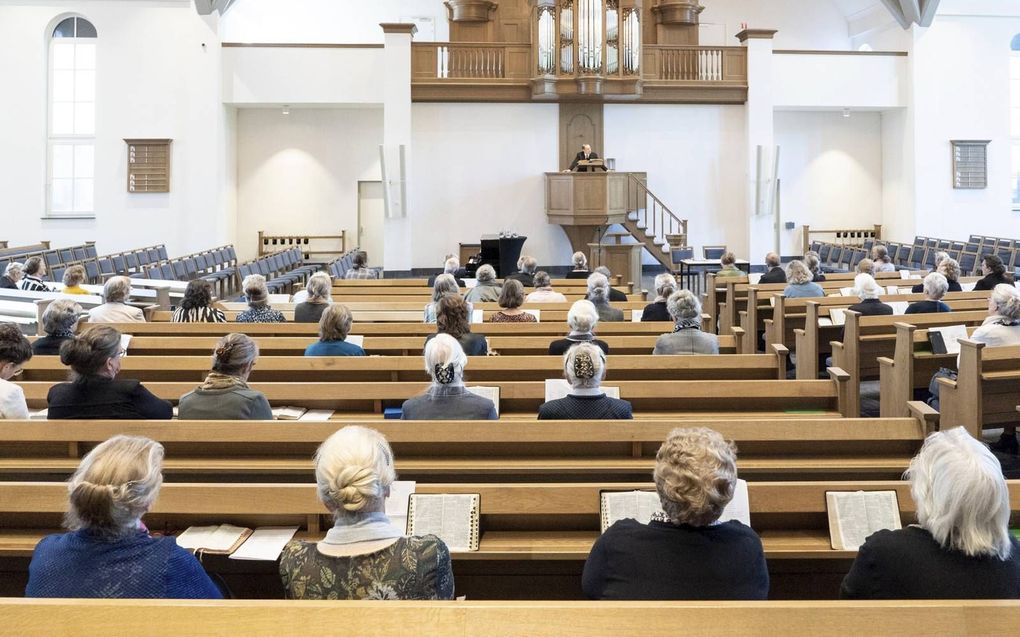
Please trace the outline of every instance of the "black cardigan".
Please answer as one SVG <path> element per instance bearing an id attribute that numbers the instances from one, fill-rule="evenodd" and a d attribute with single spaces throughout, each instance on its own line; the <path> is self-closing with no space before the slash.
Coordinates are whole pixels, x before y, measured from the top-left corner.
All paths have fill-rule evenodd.
<path id="1" fill-rule="evenodd" d="M 71 382 L 57 384 L 50 388 L 48 395 L 48 419 L 137 419 L 170 420 L 173 415 L 173 410 L 170 402 L 160 399 L 143 387 L 139 381 L 93 377 Z"/>

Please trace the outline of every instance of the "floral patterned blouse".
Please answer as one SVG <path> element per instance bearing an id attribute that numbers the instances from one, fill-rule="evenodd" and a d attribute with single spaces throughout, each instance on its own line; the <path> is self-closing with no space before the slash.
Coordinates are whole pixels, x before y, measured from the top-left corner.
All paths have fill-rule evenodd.
<path id="1" fill-rule="evenodd" d="M 252 306 L 248 309 L 237 314 L 236 318 L 236 322 L 241 323 L 282 323 L 286 322 L 284 315 L 280 312 L 268 306 Z"/>
<path id="2" fill-rule="evenodd" d="M 319 552 L 315 542 L 292 541 L 285 548 L 280 559 L 280 571 L 287 598 L 313 600 L 412 600 L 453 599 L 454 582 L 449 551 L 444 542 L 434 535 L 400 537 L 394 544 L 381 550 L 364 555 L 341 557 L 325 555 Z"/>
<path id="3" fill-rule="evenodd" d="M 491 315 L 490 322 L 496 322 L 500 323 L 505 322 L 536 322 L 535 316 L 526 312 L 518 314 L 507 314 L 501 311 L 497 311 Z"/>

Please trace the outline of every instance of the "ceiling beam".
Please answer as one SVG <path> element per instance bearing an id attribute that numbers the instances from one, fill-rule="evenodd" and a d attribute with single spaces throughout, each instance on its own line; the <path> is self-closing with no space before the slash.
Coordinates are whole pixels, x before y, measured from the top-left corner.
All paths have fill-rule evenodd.
<path id="1" fill-rule="evenodd" d="M 922 8 L 921 15 L 919 22 L 920 26 L 927 27 L 931 26 L 937 12 L 939 6 L 940 0 L 923 0 L 924 4 Z"/>
<path id="2" fill-rule="evenodd" d="M 903 29 L 909 29 L 912 24 L 917 24 L 924 27 L 930 27 L 936 15 L 940 0 L 881 0 L 882 3 Z"/>
<path id="3" fill-rule="evenodd" d="M 226 12 L 235 1 L 236 0 L 195 0 L 196 8 L 200 15 L 209 15 L 217 11 L 221 16 L 226 13 Z"/>
<path id="4" fill-rule="evenodd" d="M 915 23 L 919 22 L 921 15 L 920 0 L 900 0 L 900 4 L 902 8 L 902 12 L 905 18 L 911 23 Z"/>
<path id="5" fill-rule="evenodd" d="M 911 26 L 911 21 L 907 19 L 903 12 L 902 7 L 900 4 L 899 0 L 881 0 L 882 4 L 885 5 L 888 10 L 903 29 L 907 29 Z"/>

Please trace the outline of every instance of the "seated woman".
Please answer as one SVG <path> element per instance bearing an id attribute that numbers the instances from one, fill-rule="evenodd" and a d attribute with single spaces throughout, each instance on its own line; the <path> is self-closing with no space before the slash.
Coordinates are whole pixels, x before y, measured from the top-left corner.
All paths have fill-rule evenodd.
<path id="1" fill-rule="evenodd" d="M 733 276 L 737 277 L 746 276 L 745 272 L 741 270 L 735 265 L 736 261 L 735 255 L 731 252 L 725 252 L 720 259 L 721 269 L 715 273 L 717 277 L 724 277 Z"/>
<path id="2" fill-rule="evenodd" d="M 0 419 L 29 419 L 29 413 L 23 389 L 18 385 L 9 381 L 21 374 L 23 365 L 32 358 L 33 352 L 31 345 L 18 326 L 11 323 L 0 323 Z"/>
<path id="3" fill-rule="evenodd" d="M 935 272 L 929 274 L 924 278 L 923 287 L 926 300 L 915 302 L 910 304 L 905 311 L 905 314 L 933 313 L 950 312 L 951 308 L 941 300 L 948 291 L 948 280 L 941 274 Z"/>
<path id="4" fill-rule="evenodd" d="M 385 500 L 396 477 L 393 453 L 385 438 L 375 430 L 349 425 L 332 434 L 318 449 L 315 456 L 315 474 L 319 499 L 334 517 L 334 525 L 320 542 L 292 541 L 283 549 L 279 569 L 287 599 L 325 600 L 348 599 L 393 599 L 408 600 L 453 599 L 454 582 L 449 550 L 442 540 L 433 535 L 405 536 L 403 530 L 392 525 L 385 513 Z"/>
<path id="5" fill-rule="evenodd" d="M 58 299 L 48 305 L 42 316 L 42 327 L 46 335 L 37 339 L 32 345 L 32 352 L 37 355 L 59 355 L 62 344 L 74 338 L 78 322 L 82 314 L 82 307 L 71 299 Z"/>
<path id="6" fill-rule="evenodd" d="M 869 258 L 863 258 L 858 263 L 856 267 L 856 272 L 859 274 L 866 274 L 874 277 L 876 273 L 875 270 L 875 263 Z"/>
<path id="7" fill-rule="evenodd" d="M 787 298 L 801 298 L 824 297 L 825 293 L 822 287 L 813 281 L 813 275 L 810 269 L 802 261 L 794 260 L 788 264 L 786 269 L 787 281 L 787 285 L 782 294 Z"/>
<path id="8" fill-rule="evenodd" d="M 318 272 L 310 277 L 306 287 L 307 295 L 306 300 L 295 305 L 294 312 L 294 322 L 299 323 L 318 323 L 324 311 L 331 303 L 332 280 L 326 272 Z"/>
<path id="9" fill-rule="evenodd" d="M 662 273 L 657 275 L 654 281 L 656 296 L 655 300 L 644 308 L 641 318 L 641 322 L 671 321 L 667 306 L 667 300 L 677 289 L 677 283 L 675 277 L 670 273 Z"/>
<path id="10" fill-rule="evenodd" d="M 599 316 L 599 321 L 612 322 L 617 322 L 624 321 L 624 315 L 621 309 L 615 308 L 610 305 L 610 288 L 608 278 L 603 274 L 596 272 L 588 277 L 587 282 L 587 299 L 594 305 Z"/>
<path id="11" fill-rule="evenodd" d="M 273 420 L 272 409 L 264 394 L 248 387 L 247 382 L 258 357 L 258 347 L 250 337 L 241 333 L 231 333 L 221 338 L 213 352 L 212 369 L 202 384 L 197 389 L 182 396 L 179 402 L 179 420 Z"/>
<path id="12" fill-rule="evenodd" d="M 60 353 L 61 362 L 71 368 L 71 381 L 52 386 L 48 393 L 48 419 L 139 419 L 168 420 L 172 418 L 173 412 L 171 404 L 154 396 L 139 381 L 117 379 L 125 352 L 121 346 L 121 334 L 114 328 L 107 326 L 96 326 L 63 344 Z"/>
<path id="13" fill-rule="evenodd" d="M 590 343 L 580 343 L 571 347 L 564 356 L 564 375 L 571 387 L 571 391 L 566 397 L 546 402 L 540 406 L 538 418 L 556 420 L 590 420 L 633 419 L 631 404 L 627 401 L 609 397 L 599 388 L 606 372 L 606 356 L 598 347 Z"/>
<path id="14" fill-rule="evenodd" d="M 918 524 L 895 530 L 882 530 L 870 535 L 861 547 L 841 587 L 841 598 L 850 599 L 1020 599 L 1020 540 L 1010 535 L 1009 524 L 1011 509 L 1009 492 L 999 460 L 961 427 L 931 434 L 910 464 L 907 474 L 911 496 L 916 506 Z"/>
<path id="15" fill-rule="evenodd" d="M 86 281 L 87 275 L 84 266 L 78 265 L 72 265 L 65 270 L 62 280 L 63 286 L 62 293 L 66 294 L 81 295 L 87 295 L 91 293 L 80 286 Z"/>
<path id="16" fill-rule="evenodd" d="M 501 286 L 497 283 L 495 270 L 489 265 L 483 265 L 476 270 L 476 285 L 467 291 L 463 298 L 469 303 L 478 303 L 497 302 L 501 292 Z"/>
<path id="17" fill-rule="evenodd" d="M 98 445 L 84 457 L 68 484 L 69 502 L 65 521 L 70 533 L 46 536 L 36 546 L 30 564 L 25 597 L 219 599 L 223 596 L 193 554 L 178 546 L 171 535 L 151 536 L 141 519 L 155 503 L 162 486 L 163 445 L 146 438 L 118 435 Z"/>
<path id="18" fill-rule="evenodd" d="M 947 279 L 948 285 L 947 292 L 958 292 L 962 291 L 962 287 L 958 280 L 961 275 L 961 269 L 959 263 L 947 255 L 938 261 L 935 272 L 941 274 Z M 912 293 L 924 293 L 924 287 L 923 283 L 912 287 Z"/>
<path id="19" fill-rule="evenodd" d="M 564 355 L 569 348 L 578 343 L 592 343 L 601 349 L 605 354 L 609 354 L 609 345 L 605 342 L 596 338 L 593 332 L 598 323 L 599 317 L 596 309 L 590 301 L 584 300 L 577 300 L 568 312 L 567 322 L 571 330 L 566 338 L 553 341 L 549 346 L 549 355 Z"/>
<path id="20" fill-rule="evenodd" d="M 544 271 L 537 271 L 534 276 L 534 291 L 528 294 L 526 298 L 526 303 L 566 303 L 568 299 L 561 293 L 553 290 L 550 275 Z"/>
<path id="21" fill-rule="evenodd" d="M 587 279 L 590 274 L 587 258 L 583 252 L 577 251 L 572 256 L 572 263 L 573 269 L 567 273 L 565 278 L 570 279 Z"/>
<path id="22" fill-rule="evenodd" d="M 471 333 L 470 315 L 467 302 L 459 296 L 447 295 L 440 299 L 437 306 L 437 332 L 426 337 L 425 345 L 438 334 L 448 334 L 459 342 L 467 356 L 483 356 L 488 354 L 488 344 L 486 339 L 483 335 Z"/>
<path id="23" fill-rule="evenodd" d="M 89 310 L 89 323 L 117 323 L 146 322 L 142 309 L 126 304 L 131 292 L 130 278 L 124 276 L 116 276 L 111 278 L 104 284 L 103 295 L 105 303 Z"/>
<path id="24" fill-rule="evenodd" d="M 983 259 L 981 267 L 983 278 L 976 283 L 974 289 L 975 291 L 992 290 L 998 285 L 1003 284 L 1013 285 L 1013 278 L 1006 273 L 1006 268 L 1001 258 L 995 255 L 986 255 Z"/>
<path id="25" fill-rule="evenodd" d="M 848 310 L 854 311 L 866 316 L 881 315 L 893 315 L 892 307 L 880 301 L 882 289 L 870 274 L 858 274 L 854 280 L 854 288 L 861 301 L 849 306 Z"/>
<path id="26" fill-rule="evenodd" d="M 0 289 L 20 289 L 19 283 L 23 276 L 23 264 L 18 262 L 12 262 L 6 265 L 3 276 L 0 279 Z"/>
<path id="27" fill-rule="evenodd" d="M 500 309 L 492 314 L 489 320 L 496 323 L 505 323 L 509 322 L 516 323 L 532 323 L 537 322 L 535 316 L 520 309 L 524 302 L 523 285 L 517 279 L 508 279 L 504 283 L 498 302 Z"/>
<path id="28" fill-rule="evenodd" d="M 446 295 L 453 295 L 455 296 L 459 294 L 459 287 L 453 274 L 444 273 L 437 276 L 433 284 L 433 289 L 432 302 L 425 306 L 424 313 L 424 323 L 436 323 L 436 312 L 439 299 Z M 471 302 L 467 303 L 469 317 L 473 312 L 473 306 Z"/>
<path id="29" fill-rule="evenodd" d="M 196 322 L 209 323 L 226 323 L 226 317 L 223 311 L 212 306 L 212 288 L 210 283 L 201 279 L 194 279 L 188 283 L 181 303 L 174 311 L 171 318 L 171 322 L 180 323 L 192 323 Z"/>
<path id="30" fill-rule="evenodd" d="M 970 339 L 984 344 L 989 347 L 1011 346 L 1020 345 L 1020 291 L 1012 284 L 999 284 L 992 290 L 988 305 L 990 316 L 971 334 Z M 1016 424 L 1004 426 L 1000 440 L 990 445 L 993 450 L 1017 455 L 1020 451 L 1016 431 Z"/>
<path id="31" fill-rule="evenodd" d="M 896 272 L 896 267 L 892 262 L 886 246 L 881 244 L 877 244 L 872 247 L 871 256 L 874 263 L 874 271 L 877 273 L 892 272 Z"/>
<path id="32" fill-rule="evenodd" d="M 701 331 L 701 305 L 696 296 L 688 290 L 680 290 L 671 295 L 666 304 L 675 325 L 672 333 L 659 336 L 653 351 L 653 355 L 672 355 L 719 354 L 718 336 Z"/>
<path id="33" fill-rule="evenodd" d="M 457 340 L 446 334 L 439 334 L 426 344 L 424 352 L 425 368 L 432 380 L 432 384 L 425 394 L 409 399 L 402 404 L 402 419 L 411 420 L 497 420 L 498 416 L 493 401 L 468 391 L 464 386 L 463 375 L 468 359 Z"/>
<path id="34" fill-rule="evenodd" d="M 346 341 L 352 327 L 353 317 L 349 310 L 343 304 L 334 304 L 327 307 L 319 320 L 319 341 L 308 346 L 304 352 L 304 356 L 366 356 L 364 349 L 357 345 Z"/>
<path id="35" fill-rule="evenodd" d="M 816 251 L 809 251 L 804 254 L 803 262 L 812 273 L 812 281 L 817 283 L 826 281 L 826 278 L 821 269 L 820 256 Z"/>
<path id="36" fill-rule="evenodd" d="M 715 431 L 705 428 L 673 429 L 658 451 L 653 475 L 662 508 L 646 526 L 632 519 L 617 520 L 595 543 L 583 568 L 582 587 L 586 596 L 593 599 L 632 600 L 766 600 L 769 592 L 769 576 L 761 540 L 752 529 L 735 520 L 719 521 L 724 509 L 733 497 L 737 481 L 736 449 Z"/>
<path id="37" fill-rule="evenodd" d="M 236 317 L 236 323 L 282 323 L 287 321 L 282 313 L 271 308 L 268 302 L 269 294 L 264 276 L 257 274 L 247 275 L 241 284 L 249 309 L 238 313 Z"/>
<path id="38" fill-rule="evenodd" d="M 352 262 L 353 267 L 346 272 L 344 278 L 349 280 L 352 279 L 379 279 L 379 274 L 376 270 L 372 269 L 367 266 L 367 253 L 363 251 L 358 251 L 354 256 Z"/>

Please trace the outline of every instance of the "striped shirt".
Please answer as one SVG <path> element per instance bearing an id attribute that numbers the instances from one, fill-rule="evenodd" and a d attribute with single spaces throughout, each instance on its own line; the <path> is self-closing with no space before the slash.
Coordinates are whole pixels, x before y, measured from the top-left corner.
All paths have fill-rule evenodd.
<path id="1" fill-rule="evenodd" d="M 225 315 L 221 310 L 207 306 L 202 307 L 186 309 L 182 307 L 176 307 L 172 315 L 171 322 L 180 323 L 193 323 L 197 322 L 212 323 L 225 323 L 226 319 Z"/>
<path id="2" fill-rule="evenodd" d="M 377 271 L 373 269 L 365 267 L 360 268 L 353 268 L 347 271 L 344 278 L 347 279 L 378 279 L 379 277 Z"/>
<path id="3" fill-rule="evenodd" d="M 25 291 L 42 292 L 49 291 L 48 287 L 38 278 L 27 274 L 20 282 L 20 288 Z"/>

